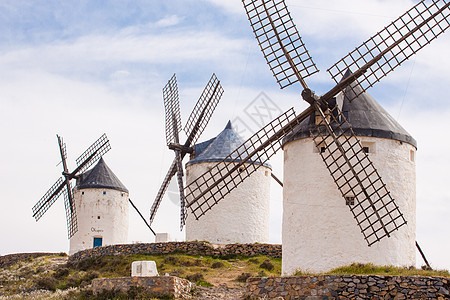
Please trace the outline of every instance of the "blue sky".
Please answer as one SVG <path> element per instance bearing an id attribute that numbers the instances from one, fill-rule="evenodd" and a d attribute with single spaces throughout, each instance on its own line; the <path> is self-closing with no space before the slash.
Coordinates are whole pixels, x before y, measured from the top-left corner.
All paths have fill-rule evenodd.
<path id="1" fill-rule="evenodd" d="M 60 175 L 59 156 L 56 139 L 57 132 L 66 139 L 70 167 L 74 165 L 74 160 L 105 131 L 111 141 L 112 149 L 104 159 L 131 192 L 130 196 L 146 216 L 173 156 L 165 145 L 162 96 L 161 89 L 173 73 L 177 73 L 183 122 L 187 119 L 204 86 L 214 71 L 221 80 L 225 93 L 201 141 L 217 136 L 229 119 L 239 118 L 251 122 L 243 111 L 262 91 L 283 111 L 293 106 L 298 113 L 307 106 L 300 99 L 300 85 L 280 90 L 269 70 L 254 38 L 240 0 L 169 1 L 0 1 L 0 137 L 5 146 L 0 149 L 0 177 L 3 209 L 0 213 L 0 254 L 30 251 L 66 251 L 68 246 L 62 200 L 58 201 L 37 224 L 31 216 L 31 208 Z M 449 235 L 450 193 L 447 189 L 450 139 L 446 122 L 450 117 L 450 92 L 449 59 L 450 37 L 448 31 L 369 91 L 418 141 L 417 166 L 417 238 L 432 263 L 437 267 L 450 269 L 450 244 Z M 305 42 L 321 72 L 307 79 L 309 84 L 320 95 L 333 85 L 326 69 L 412 6 L 417 1 L 357 0 L 330 1 L 287 0 L 287 4 Z M 179 240 L 177 206 L 167 198 L 155 222 L 156 231 L 169 231 Z M 271 241 L 281 242 L 281 189 L 272 183 Z M 152 241 L 152 237 L 140 221 L 132 216 L 130 224 L 130 241 Z M 275 173 L 282 175 L 282 153 L 271 162 Z"/>

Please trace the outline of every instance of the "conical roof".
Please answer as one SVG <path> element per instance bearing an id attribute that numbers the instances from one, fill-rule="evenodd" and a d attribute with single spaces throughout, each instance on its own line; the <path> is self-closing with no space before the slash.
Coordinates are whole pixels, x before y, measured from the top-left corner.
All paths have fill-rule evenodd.
<path id="1" fill-rule="evenodd" d="M 245 142 L 237 133 L 232 126 L 231 121 L 228 122 L 224 130 L 216 137 L 204 142 L 194 145 L 194 152 L 195 158 L 191 159 L 186 165 L 201 163 L 206 162 L 219 162 L 223 160 L 235 150 Z M 228 160 L 234 159 L 238 157 L 236 153 Z M 261 162 L 257 161 L 252 161 L 251 163 L 261 164 Z M 264 164 L 265 166 L 269 166 L 268 164 Z M 239 160 L 235 160 L 236 162 L 241 161 Z"/>
<path id="2" fill-rule="evenodd" d="M 112 171 L 106 164 L 102 157 L 95 166 L 91 169 L 82 174 L 77 182 L 77 189 L 99 188 L 110 189 L 121 191 L 128 193 L 128 190 Z"/>
<path id="3" fill-rule="evenodd" d="M 360 95 L 355 99 L 350 102 L 349 99 L 353 99 L 354 92 L 359 93 L 362 89 L 358 86 L 352 86 L 352 88 L 347 87 L 343 94 L 337 97 L 342 106 L 342 112 L 351 126 L 357 136 L 386 138 L 408 143 L 417 148 L 417 142 L 372 96 L 365 92 Z M 284 139 L 283 143 L 305 138 L 311 136 L 311 131 L 315 126 L 315 115 L 313 114 L 305 119 L 300 125 L 300 128 L 289 135 Z M 352 73 L 347 72 L 344 78 Z"/>

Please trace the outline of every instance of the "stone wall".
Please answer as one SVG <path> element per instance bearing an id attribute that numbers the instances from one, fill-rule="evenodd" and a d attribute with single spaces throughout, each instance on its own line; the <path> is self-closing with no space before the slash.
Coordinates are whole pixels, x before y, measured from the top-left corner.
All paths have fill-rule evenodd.
<path id="1" fill-rule="evenodd" d="M 2 256 L 0 256 L 0 268 L 4 268 L 14 264 L 20 261 L 21 261 L 42 256 L 55 255 L 66 255 L 64 252 L 63 254 L 57 253 L 18 253 L 16 254 L 10 254 Z"/>
<path id="2" fill-rule="evenodd" d="M 126 293 L 131 287 L 140 287 L 145 289 L 145 291 L 156 297 L 166 297 L 183 298 L 190 294 L 191 290 L 195 288 L 195 285 L 188 281 L 188 280 L 172 276 L 156 276 L 152 277 L 132 277 L 112 278 L 94 279 L 92 282 L 92 291 L 96 294 L 104 290 L 119 290 Z"/>
<path id="3" fill-rule="evenodd" d="M 249 298 L 273 298 L 282 297 L 282 299 L 382 299 L 437 299 L 442 300 L 450 298 L 449 287 L 450 278 L 409 276 L 411 277 L 399 276 L 351 275 L 321 275 L 319 276 L 277 277 L 263 278 L 250 278 L 247 280 L 246 293 Z"/>
<path id="4" fill-rule="evenodd" d="M 281 258 L 281 245 L 265 244 L 234 244 L 220 245 L 201 242 L 169 242 L 165 243 L 156 243 L 134 244 L 113 245 L 89 249 L 78 252 L 69 257 L 69 263 L 75 263 L 85 259 L 89 259 L 104 256 L 139 254 L 159 254 L 182 253 L 190 255 L 202 255 L 222 257 L 227 256 L 239 255 L 251 257 L 251 256 L 264 255 L 276 258 Z"/>

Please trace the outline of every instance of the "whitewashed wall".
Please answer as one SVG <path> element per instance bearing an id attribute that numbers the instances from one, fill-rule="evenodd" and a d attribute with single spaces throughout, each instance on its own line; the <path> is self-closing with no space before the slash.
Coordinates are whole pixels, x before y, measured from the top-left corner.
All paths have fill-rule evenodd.
<path id="1" fill-rule="evenodd" d="M 266 243 L 269 241 L 270 193 L 271 170 L 269 168 L 262 166 L 248 178 L 197 221 L 188 211 L 188 217 L 186 221 L 186 241 L 207 241 L 213 243 L 223 244 L 234 243 Z M 187 185 L 193 181 L 202 174 L 210 167 L 212 167 L 217 163 L 200 163 L 186 166 L 186 175 Z"/>
<path id="2" fill-rule="evenodd" d="M 311 138 L 297 140 L 284 145 L 284 175 L 282 243 L 283 247 L 282 268 L 282 274 L 293 274 L 297 270 L 317 272 L 322 272 L 355 262 L 383 265 L 410 266 L 415 264 L 416 191 L 415 190 L 415 148 L 409 144 L 387 139 L 362 137 L 363 146 L 367 143 L 371 146 L 370 157 L 407 220 L 407 225 L 402 227 L 389 238 L 385 238 L 380 242 L 368 247 L 350 211 L 332 179 Z"/>
<path id="3" fill-rule="evenodd" d="M 129 209 L 128 198 L 128 193 L 109 189 L 91 189 L 74 190 L 74 199 L 76 207 L 78 230 L 70 240 L 70 255 L 80 250 L 92 248 L 94 237 L 102 237 L 102 245 L 124 244 L 128 242 Z"/>

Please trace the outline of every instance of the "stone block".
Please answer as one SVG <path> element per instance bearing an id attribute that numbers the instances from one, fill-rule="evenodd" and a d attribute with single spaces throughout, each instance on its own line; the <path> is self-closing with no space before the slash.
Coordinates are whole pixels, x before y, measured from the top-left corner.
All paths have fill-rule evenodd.
<path id="1" fill-rule="evenodd" d="M 168 242 L 170 241 L 170 237 L 169 233 L 156 233 L 155 242 L 158 243 Z"/>
<path id="2" fill-rule="evenodd" d="M 155 261 L 136 261 L 132 262 L 131 272 L 131 276 L 134 277 L 148 277 L 157 276 L 159 275 L 157 269 Z"/>

